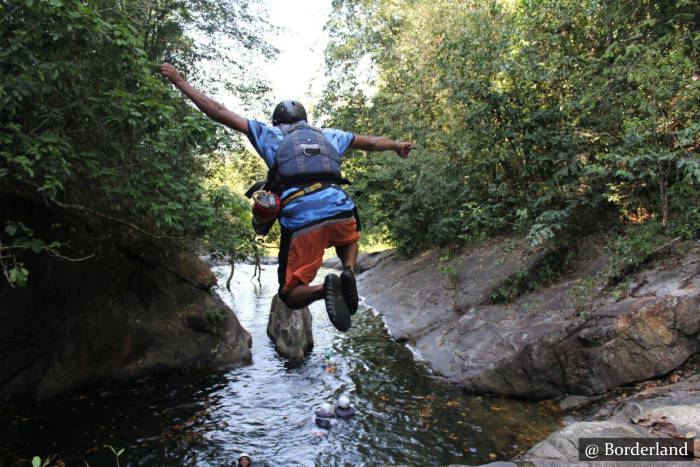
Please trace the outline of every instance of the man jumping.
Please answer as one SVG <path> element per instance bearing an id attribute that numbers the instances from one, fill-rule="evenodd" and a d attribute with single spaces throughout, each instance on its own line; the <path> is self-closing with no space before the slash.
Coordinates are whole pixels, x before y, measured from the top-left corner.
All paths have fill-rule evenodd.
<path id="1" fill-rule="evenodd" d="M 343 155 L 349 148 L 370 151 L 392 150 L 405 159 L 413 147 L 413 143 L 376 136 L 365 136 L 334 129 L 318 129 L 308 124 L 306 111 L 300 103 L 288 100 L 280 102 L 272 113 L 272 127 L 257 121 L 244 119 L 194 88 L 186 82 L 172 64 L 162 63 L 161 72 L 204 113 L 212 119 L 246 135 L 259 155 L 264 159 L 270 171 L 268 178 L 272 190 L 280 196 L 282 207 L 278 214 L 281 230 L 278 273 L 280 287 L 278 295 L 291 309 L 302 308 L 317 300 L 324 299 L 329 319 L 338 330 L 347 331 L 351 324 L 351 317 L 358 309 L 358 296 L 354 275 L 360 236 L 360 226 L 356 206 L 340 185 L 347 182 L 340 175 L 340 162 Z M 310 285 L 322 264 L 324 250 L 334 246 L 344 268 L 340 276 L 331 273 L 326 277 L 323 285 Z"/>

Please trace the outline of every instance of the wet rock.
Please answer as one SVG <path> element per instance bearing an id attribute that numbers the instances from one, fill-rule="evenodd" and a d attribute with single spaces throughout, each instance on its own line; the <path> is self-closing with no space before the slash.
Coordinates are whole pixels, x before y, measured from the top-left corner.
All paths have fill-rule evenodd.
<path id="1" fill-rule="evenodd" d="M 594 398 L 583 396 L 570 395 L 563 398 L 557 402 L 557 406 L 560 410 L 565 411 L 577 410 L 588 405 L 597 399 Z"/>
<path id="2" fill-rule="evenodd" d="M 312 318 L 308 306 L 301 309 L 290 309 L 276 294 L 272 300 L 267 329 L 267 333 L 270 338 L 275 344 L 275 348 L 279 355 L 285 358 L 298 360 L 303 359 L 305 355 L 313 349 Z"/>
<path id="3" fill-rule="evenodd" d="M 645 413 L 663 406 L 688 406 L 700 404 L 700 374 L 695 373 L 686 379 L 675 383 L 651 387 L 635 393 L 616 402 L 610 407 L 601 407 L 595 415 L 596 418 L 607 418 L 619 421 L 630 421 L 641 416 Z M 695 422 L 700 424 L 700 418 Z"/>
<path id="4" fill-rule="evenodd" d="M 340 270 L 342 269 L 342 263 L 340 259 L 338 257 L 334 256 L 323 261 L 322 266 L 326 268 Z"/>
<path id="5" fill-rule="evenodd" d="M 518 465 L 521 465 L 521 467 L 525 467 L 522 463 L 518 464 L 519 463 L 512 462 L 496 461 L 498 462 L 493 462 L 486 464 L 482 464 L 481 467 L 518 467 Z"/>
<path id="6" fill-rule="evenodd" d="M 629 423 L 610 421 L 604 422 L 579 422 L 569 426 L 551 435 L 545 440 L 537 444 L 524 456 L 523 460 L 540 465 L 549 462 L 564 462 L 574 464 L 578 464 L 578 439 L 583 438 L 631 438 L 650 437 L 648 432 L 642 428 Z"/>
<path id="7" fill-rule="evenodd" d="M 198 258 L 169 245 L 125 231 L 101 243 L 87 244 L 83 246 L 96 254 L 89 260 L 71 263 L 39 258 L 43 262 L 31 265 L 32 279 L 26 289 L 0 289 L 0 395 L 31 393 L 39 400 L 104 379 L 129 379 L 171 369 L 210 368 L 226 365 L 244 365 L 251 361 L 251 337 L 241 326 L 234 314 L 211 289 L 217 279 Z M 87 243 L 94 237 L 86 236 Z"/>
<path id="8" fill-rule="evenodd" d="M 537 269 L 544 258 L 543 251 L 531 250 L 518 240 L 501 240 L 484 245 L 445 261 L 437 249 L 409 259 L 392 257 L 358 276 L 358 289 L 365 302 L 382 314 L 392 336 L 415 347 L 417 353 L 437 373 L 473 392 L 542 399 L 566 394 L 590 396 L 614 387 L 663 375 L 678 367 L 700 349 L 700 243 L 691 244 L 686 254 L 664 259 L 630 278 L 630 287 L 617 298 L 604 293 L 597 297 L 602 288 L 594 278 L 605 264 L 590 243 L 576 271 L 548 287 L 523 295 L 506 304 L 495 304 L 492 299 L 512 283 L 512 278 Z"/>
<path id="9" fill-rule="evenodd" d="M 583 421 L 574 423 L 551 435 L 528 451 L 520 460 L 533 463 L 538 466 L 571 464 L 578 463 L 578 440 L 585 437 L 592 438 L 615 438 L 630 437 L 639 438 L 670 437 L 672 433 L 682 435 L 694 431 L 700 433 L 700 375 L 696 374 L 679 383 L 643 390 L 614 403 L 612 410 L 599 411 L 596 418 L 602 413 L 615 413 L 609 419 L 601 421 Z M 605 465 L 629 466 L 630 462 L 606 462 Z M 660 430 L 649 422 L 662 419 L 663 425 Z M 687 465 L 680 462 L 664 465 Z M 650 462 L 645 465 L 657 465 L 658 463 Z M 635 461 L 634 465 L 643 465 Z"/>
<path id="10" fill-rule="evenodd" d="M 358 255 L 355 268 L 355 272 L 358 274 L 368 270 L 374 267 L 378 264 L 395 255 L 396 255 L 396 251 L 392 249 L 369 253 L 365 253 Z M 331 269 L 342 270 L 342 263 L 338 257 L 332 257 L 323 261 L 323 266 Z"/>

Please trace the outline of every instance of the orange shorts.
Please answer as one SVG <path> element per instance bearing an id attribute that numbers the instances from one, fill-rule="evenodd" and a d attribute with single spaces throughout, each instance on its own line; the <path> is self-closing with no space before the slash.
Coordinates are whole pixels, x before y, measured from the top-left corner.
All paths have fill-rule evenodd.
<path id="1" fill-rule="evenodd" d="M 311 284 L 322 264 L 325 248 L 348 245 L 358 241 L 361 236 L 356 219 L 352 218 L 333 219 L 293 232 L 287 241 L 283 238 L 280 252 L 279 277 L 282 293 L 287 292 L 300 283 L 306 285 Z"/>

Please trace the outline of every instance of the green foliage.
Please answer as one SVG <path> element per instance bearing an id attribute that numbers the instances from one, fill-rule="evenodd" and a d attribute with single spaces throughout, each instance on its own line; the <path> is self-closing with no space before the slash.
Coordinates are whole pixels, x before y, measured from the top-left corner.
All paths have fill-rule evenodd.
<path id="1" fill-rule="evenodd" d="M 629 227 L 609 244 L 607 276 L 608 283 L 615 284 L 621 281 L 626 275 L 639 269 L 639 267 L 651 259 L 659 247 L 666 243 L 667 238 L 664 234 L 663 226 L 658 222 L 648 222 L 643 224 L 635 225 Z"/>
<path id="2" fill-rule="evenodd" d="M 209 165 L 209 176 L 206 185 L 212 195 L 210 199 L 211 205 L 221 211 L 219 222 L 213 225 L 202 237 L 203 248 L 221 260 L 225 259 L 232 263 L 252 257 L 260 257 L 263 253 L 263 248 L 257 240 L 255 233 L 252 228 L 252 215 L 249 201 L 242 195 L 254 181 L 264 179 L 267 170 L 261 157 L 240 148 L 228 155 L 226 159 L 211 161 Z M 274 239 L 274 234 L 269 237 Z"/>
<path id="3" fill-rule="evenodd" d="M 215 323 L 217 321 L 223 320 L 225 317 L 221 310 L 212 307 L 207 309 L 207 318 L 211 323 Z"/>
<path id="4" fill-rule="evenodd" d="M 50 457 L 43 460 L 38 456 L 34 456 L 32 459 L 32 467 L 49 467 L 55 456 Z"/>
<path id="5" fill-rule="evenodd" d="M 573 302 L 574 308 L 581 318 L 585 320 L 588 318 L 588 309 L 595 295 L 596 289 L 595 279 L 591 277 L 583 279 L 580 278 L 576 280 L 575 285 L 571 287 L 567 293 Z"/>
<path id="6" fill-rule="evenodd" d="M 243 50 L 240 56 L 268 56 L 274 52 L 261 38 L 258 28 L 265 25 L 247 6 L 231 1 L 170 1 L 63 0 L 59 1 L 13 1 L 0 4 L 0 172 L 0 193 L 4 196 L 17 196 L 89 219 L 91 227 L 108 232 L 120 225 L 128 225 L 156 237 L 169 237 L 190 245 L 203 236 L 216 236 L 235 248 L 245 243 L 242 223 L 232 218 L 242 212 L 240 200 L 216 187 L 205 186 L 212 162 L 220 157 L 216 151 L 232 148 L 227 133 L 189 105 L 159 74 L 159 65 L 165 58 L 188 70 L 209 60 L 222 58 L 225 51 L 218 43 L 228 43 Z M 21 230 L 22 214 L 9 211 L 0 239 L 0 266 L 9 285 L 25 285 L 30 271 L 22 266 L 21 255 L 40 252 L 57 254 L 62 243 L 53 238 L 39 238 L 30 233 L 39 226 L 28 225 Z M 219 84 L 249 89 L 242 98 L 253 99 L 267 91 L 257 80 L 242 81 L 241 73 Z M 190 34 L 203 31 L 212 39 L 199 44 Z"/>
<path id="7" fill-rule="evenodd" d="M 104 447 L 108 448 L 113 454 L 115 457 L 115 459 L 117 467 L 121 466 L 120 465 L 119 461 L 119 457 L 123 454 L 125 450 L 124 448 L 118 449 L 109 444 L 105 444 Z"/>
<path id="8" fill-rule="evenodd" d="M 453 261 L 449 252 L 439 258 L 439 267 L 441 274 L 447 278 L 451 289 L 455 289 L 457 287 L 458 279 L 458 271 Z"/>
<path id="9" fill-rule="evenodd" d="M 346 170 L 364 193 L 358 200 L 367 229 L 385 236 L 402 250 L 410 252 L 456 241 L 471 243 L 502 232 L 523 233 L 536 245 L 566 246 L 577 236 L 620 223 L 636 222 L 639 216 L 660 221 L 667 235 L 677 233 L 689 238 L 698 234 L 698 164 L 700 89 L 700 37 L 697 33 L 697 5 L 689 0 L 664 2 L 524 0 L 518 2 L 423 0 L 337 0 L 328 26 L 332 40 L 327 51 L 330 80 L 318 110 L 326 116 L 326 124 L 365 134 L 382 134 L 417 143 L 408 161 L 373 155 L 351 160 Z"/>
<path id="10" fill-rule="evenodd" d="M 574 258 L 562 248 L 562 249 L 551 251 L 529 269 L 521 269 L 514 274 L 506 278 L 501 286 L 490 295 L 491 303 L 496 304 L 510 302 L 516 298 L 526 293 L 531 292 L 541 287 L 545 287 L 551 284 L 556 280 L 560 273 L 568 268 Z"/>

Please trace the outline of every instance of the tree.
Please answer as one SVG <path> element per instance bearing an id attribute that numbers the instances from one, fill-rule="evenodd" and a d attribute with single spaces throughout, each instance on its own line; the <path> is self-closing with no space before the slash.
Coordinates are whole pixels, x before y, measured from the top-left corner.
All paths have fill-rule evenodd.
<path id="1" fill-rule="evenodd" d="M 470 242 L 504 232 L 525 232 L 535 244 L 565 245 L 581 234 L 634 221 L 661 222 L 669 234 L 696 235 L 700 226 L 700 210 L 680 207 L 698 205 L 698 112 L 699 104 L 697 7 L 687 0 L 664 2 L 523 0 L 519 2 L 487 0 L 465 1 L 336 1 L 329 29 L 332 39 L 327 52 L 330 80 L 321 106 L 330 124 L 362 132 L 378 132 L 416 141 L 415 157 L 402 164 L 376 157 L 355 159 L 348 165 L 354 182 L 365 192 L 359 200 L 369 227 L 385 234 L 402 250 L 411 251 L 459 241 Z M 369 97 L 362 70 L 369 57 L 376 71 L 373 96 Z"/>
<path id="2" fill-rule="evenodd" d="M 112 0 L 89 1 L 69 0 L 32 1 L 26 0 L 0 3 L 0 192 L 3 198 L 0 240 L 0 267 L 9 285 L 25 285 L 29 272 L 22 259 L 31 253 L 44 253 L 64 257 L 75 252 L 70 225 L 45 225 L 45 220 L 33 218 L 26 205 L 47 205 L 70 218 L 89 224 L 95 235 L 108 235 L 119 224 L 156 238 L 167 238 L 189 248 L 203 235 L 221 227 L 221 220 L 230 218 L 230 207 L 239 202 L 236 195 L 205 187 L 204 181 L 219 150 L 232 147 L 230 136 L 182 100 L 180 95 L 170 90 L 158 73 L 159 64 L 165 57 L 192 70 L 205 59 L 221 59 L 226 51 L 211 41 L 202 45 L 193 38 L 199 31 L 232 40 L 229 46 L 246 50 L 249 55 L 268 56 L 275 51 L 263 41 L 257 26 L 266 27 L 264 21 L 249 8 L 236 2 Z M 264 95 L 266 89 L 258 80 L 243 82 L 235 75 L 217 85 L 238 87 L 247 97 Z M 240 235 L 241 223 L 230 221 L 230 236 Z"/>

